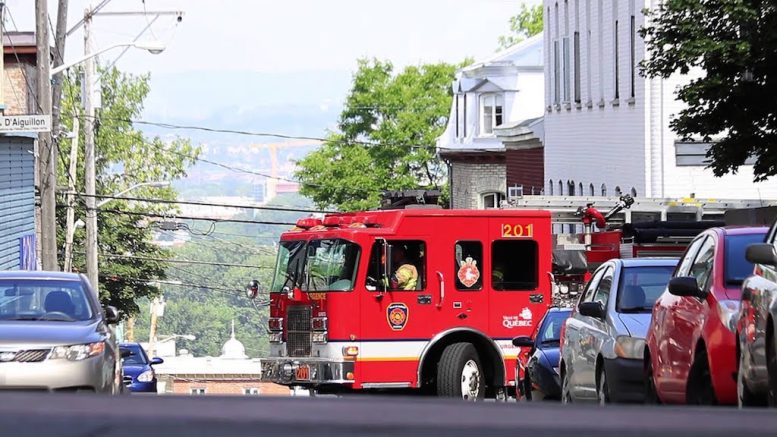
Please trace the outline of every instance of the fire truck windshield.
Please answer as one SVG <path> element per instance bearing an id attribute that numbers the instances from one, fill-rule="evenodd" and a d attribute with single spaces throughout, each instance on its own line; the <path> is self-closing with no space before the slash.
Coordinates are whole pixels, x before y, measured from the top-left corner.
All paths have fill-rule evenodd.
<path id="1" fill-rule="evenodd" d="M 315 292 L 334 291 L 351 291 L 355 282 L 360 254 L 360 248 L 357 244 L 341 239 L 322 239 L 308 241 L 286 241 L 281 243 L 272 290 L 274 292 L 281 292 L 287 287 L 298 287 L 303 291 Z"/>

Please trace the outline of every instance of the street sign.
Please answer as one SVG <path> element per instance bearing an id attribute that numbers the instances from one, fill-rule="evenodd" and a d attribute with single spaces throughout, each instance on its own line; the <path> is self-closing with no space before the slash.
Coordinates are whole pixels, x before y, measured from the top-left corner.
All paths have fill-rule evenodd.
<path id="1" fill-rule="evenodd" d="M 49 132 L 51 129 L 51 115 L 11 115 L 9 116 L 0 116 L 0 132 Z"/>

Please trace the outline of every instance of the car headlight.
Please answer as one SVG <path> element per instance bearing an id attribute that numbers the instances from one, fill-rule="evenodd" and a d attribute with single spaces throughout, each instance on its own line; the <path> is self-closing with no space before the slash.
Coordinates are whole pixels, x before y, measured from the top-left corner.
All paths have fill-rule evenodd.
<path id="1" fill-rule="evenodd" d="M 738 321 L 738 316 L 740 308 L 740 301 L 736 300 L 722 300 L 718 302 L 718 314 L 722 323 L 727 329 L 733 333 L 736 332 L 736 325 Z"/>
<path id="2" fill-rule="evenodd" d="M 147 370 L 139 375 L 136 379 L 140 382 L 150 382 L 154 379 L 155 375 L 155 374 L 153 370 Z"/>
<path id="3" fill-rule="evenodd" d="M 644 355 L 645 340 L 641 338 L 637 338 L 628 336 L 617 336 L 615 344 L 615 354 L 619 357 L 629 359 L 642 359 Z"/>
<path id="4" fill-rule="evenodd" d="M 66 359 L 70 361 L 79 361 L 103 354 L 105 347 L 105 342 L 96 342 L 94 343 L 73 345 L 69 346 L 58 346 L 53 348 L 49 357 L 49 359 Z"/>

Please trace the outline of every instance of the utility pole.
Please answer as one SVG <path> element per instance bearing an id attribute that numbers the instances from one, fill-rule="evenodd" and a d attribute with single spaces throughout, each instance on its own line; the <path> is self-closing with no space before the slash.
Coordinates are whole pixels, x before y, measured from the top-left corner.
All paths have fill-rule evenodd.
<path id="1" fill-rule="evenodd" d="M 39 147 L 39 163 L 41 206 L 41 258 L 43 270 L 59 270 L 57 258 L 56 231 L 56 200 L 55 196 L 56 186 L 56 149 L 52 144 L 51 132 L 41 132 L 38 137 Z M 48 25 L 48 15 L 47 0 L 36 0 L 36 34 L 37 56 L 36 65 L 38 93 L 37 98 L 39 109 L 41 115 L 51 115 L 52 100 L 51 95 L 50 66 L 50 51 Z"/>
<path id="2" fill-rule="evenodd" d="M 77 116 L 73 116 L 73 137 L 71 143 L 69 170 L 67 202 L 66 229 L 65 258 L 63 271 L 68 272 L 72 272 L 72 255 L 73 249 L 74 227 L 75 212 L 74 207 L 76 188 L 75 182 L 77 175 L 77 166 L 79 142 L 79 120 Z"/>
<path id="3" fill-rule="evenodd" d="M 54 62 L 53 67 L 55 68 L 64 64 L 65 48 L 67 28 L 68 0 L 59 0 L 58 4 L 54 46 L 55 50 Z M 60 141 L 61 110 L 63 82 L 62 77 L 64 72 L 56 73 L 52 78 L 52 130 L 55 146 L 58 146 Z"/>
<path id="4" fill-rule="evenodd" d="M 158 317 L 162 315 L 164 310 L 164 299 L 156 296 L 152 301 L 150 306 L 151 314 L 149 333 L 149 340 L 147 354 L 150 356 L 154 356 L 156 352 L 157 328 Z"/>
<path id="5" fill-rule="evenodd" d="M 97 243 L 98 225 L 97 221 L 96 200 L 95 139 L 94 135 L 95 109 L 93 105 L 95 66 L 95 60 L 90 55 L 92 51 L 92 38 L 91 31 L 92 9 L 86 8 L 84 15 L 84 54 L 86 58 L 84 77 L 84 98 L 85 120 L 85 182 L 86 204 L 86 259 L 87 275 L 90 282 L 99 296 L 98 250 Z"/>

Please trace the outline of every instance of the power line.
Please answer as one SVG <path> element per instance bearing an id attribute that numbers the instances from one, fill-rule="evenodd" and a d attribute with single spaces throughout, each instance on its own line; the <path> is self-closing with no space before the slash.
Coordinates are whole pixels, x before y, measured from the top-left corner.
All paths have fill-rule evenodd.
<path id="1" fill-rule="evenodd" d="M 91 195 L 82 192 L 70 193 L 65 192 L 65 194 L 75 194 L 79 196 L 118 200 L 145 202 L 150 203 L 171 204 L 218 207 L 228 208 L 247 209 L 272 211 L 287 212 L 314 213 L 337 213 L 334 211 L 328 211 L 283 207 L 261 206 L 216 203 L 197 201 L 172 200 L 156 198 L 147 198 L 120 196 L 106 195 L 97 194 Z"/>
<path id="2" fill-rule="evenodd" d="M 133 255 L 107 254 L 104 253 L 100 255 L 108 258 L 131 259 L 139 259 L 151 261 L 165 262 L 169 263 L 178 264 L 205 265 L 223 267 L 239 267 L 257 269 L 270 269 L 275 267 L 267 266 L 260 266 L 244 264 L 217 262 L 200 261 L 180 259 L 170 259 Z"/>
<path id="3" fill-rule="evenodd" d="M 204 221 L 209 221 L 219 223 L 237 223 L 263 225 L 294 226 L 295 223 L 286 222 L 260 221 L 237 219 L 227 219 L 207 217 L 198 217 L 184 216 L 172 214 L 162 214 L 146 212 L 142 212 L 126 211 L 110 209 L 103 209 L 97 208 L 96 211 L 104 213 L 108 213 L 133 216 L 173 219 Z M 68 205 L 58 204 L 57 207 L 65 207 Z"/>

